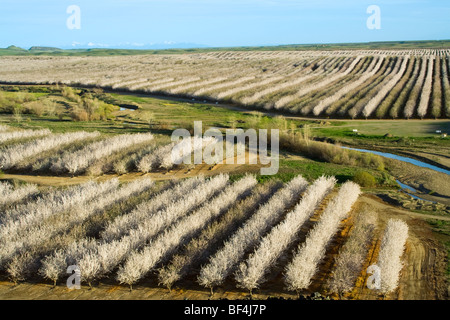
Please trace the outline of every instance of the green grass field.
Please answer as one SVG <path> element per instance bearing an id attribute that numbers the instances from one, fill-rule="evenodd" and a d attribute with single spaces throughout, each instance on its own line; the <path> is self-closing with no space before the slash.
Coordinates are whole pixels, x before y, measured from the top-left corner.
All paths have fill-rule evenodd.
<path id="1" fill-rule="evenodd" d="M 440 130 L 443 132 L 450 132 L 450 121 L 446 120 L 437 121 L 431 120 L 373 120 L 367 121 L 356 120 L 352 121 L 333 121 L 331 126 L 324 128 L 313 129 L 318 135 L 340 137 L 350 137 L 359 138 L 378 137 L 381 135 L 389 134 L 398 137 L 432 138 L 438 138 L 442 135 L 436 133 L 436 130 Z M 356 129 L 361 136 L 356 135 L 352 130 Z"/>
<path id="2" fill-rule="evenodd" d="M 67 108 L 60 107 L 64 116 L 60 120 L 56 115 L 50 116 L 44 115 L 40 117 L 24 114 L 21 123 L 11 122 L 13 126 L 36 127 L 40 126 L 48 128 L 56 132 L 69 131 L 80 129 L 89 131 L 94 130 L 113 133 L 126 127 L 128 131 L 137 132 L 148 129 L 148 125 L 144 119 L 148 113 L 152 113 L 153 123 L 171 129 L 179 127 L 192 126 L 194 121 L 202 121 L 204 128 L 210 127 L 229 128 L 277 128 L 283 130 L 305 131 L 305 124 L 313 136 L 323 139 L 329 139 L 354 145 L 380 144 L 387 145 L 393 142 L 397 142 L 401 139 L 417 145 L 430 144 L 445 147 L 449 145 L 449 138 L 444 139 L 435 131 L 440 129 L 442 133 L 450 133 L 450 120 L 332 120 L 328 121 L 277 116 L 273 117 L 257 111 L 250 111 L 244 112 L 211 104 L 162 99 L 136 94 L 103 93 L 96 96 L 100 99 L 118 106 L 123 105 L 138 104 L 139 108 L 135 111 L 129 110 L 116 112 L 113 120 L 105 121 L 74 122 L 70 120 Z M 42 103 L 47 99 L 59 98 L 64 99 L 54 88 L 36 87 L 28 87 L 14 88 L 18 92 L 4 91 L 12 88 L 8 86 L 2 86 L 3 95 L 9 97 L 26 92 L 31 94 Z M 11 121 L 12 115 L 4 114 L 3 121 Z M 353 132 L 356 128 L 357 133 Z"/>

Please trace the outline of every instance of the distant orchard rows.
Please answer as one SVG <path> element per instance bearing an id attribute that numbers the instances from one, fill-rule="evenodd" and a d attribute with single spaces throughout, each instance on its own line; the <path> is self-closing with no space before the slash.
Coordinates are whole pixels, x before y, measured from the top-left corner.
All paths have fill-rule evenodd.
<path id="1" fill-rule="evenodd" d="M 234 103 L 256 109 L 277 110 L 304 116 L 351 118 L 448 118 L 450 114 L 449 50 L 420 50 L 384 51 L 380 50 L 332 51 L 264 52 L 215 52 L 194 54 L 98 57 L 0 57 L 0 81 L 16 83 L 62 84 L 88 86 L 169 95 L 202 101 Z"/>
<path id="2" fill-rule="evenodd" d="M 103 173 L 113 173 L 122 174 L 132 171 L 147 173 L 158 169 L 169 170 L 183 161 L 185 157 L 190 157 L 189 152 L 194 153 L 196 148 L 204 148 L 219 142 L 213 138 L 190 138 L 194 139 L 200 139 L 199 143 L 194 142 L 189 145 L 184 139 L 178 146 L 176 142 L 164 141 L 150 133 L 128 134 L 123 134 L 112 136 L 104 136 L 97 132 L 86 132 L 82 131 L 56 134 L 47 129 L 39 130 L 14 130 L 10 127 L 2 125 L 0 129 L 0 170 L 28 170 L 58 174 L 66 174 L 73 175 L 86 174 L 99 175 Z M 184 151 L 172 155 L 172 151 L 176 146 Z M 192 149 L 187 151 L 184 145 Z M 231 148 L 242 149 L 232 145 Z"/>
<path id="3" fill-rule="evenodd" d="M 0 272 L 5 273 L 15 282 L 41 277 L 57 283 L 65 280 L 67 267 L 77 265 L 81 272 L 81 280 L 90 285 L 95 281 L 108 277 L 131 286 L 156 273 L 160 284 L 170 288 L 189 276 L 195 276 L 199 284 L 211 290 L 234 278 L 237 285 L 250 291 L 262 287 L 268 279 L 282 272 L 285 288 L 298 292 L 306 291 L 313 284 L 330 249 L 343 226 L 353 220 L 353 227 L 341 246 L 332 270 L 327 271 L 326 287 L 333 292 L 344 294 L 352 291 L 365 271 L 363 267 L 372 256 L 370 251 L 379 236 L 381 244 L 376 262 L 380 270 L 380 292 L 386 294 L 394 291 L 398 286 L 402 268 L 402 257 L 408 231 L 407 225 L 399 220 L 388 220 L 386 227 L 379 228 L 376 215 L 370 212 L 356 212 L 352 208 L 360 194 L 359 185 L 348 181 L 336 189 L 335 177 L 321 177 L 310 184 L 300 175 L 286 183 L 268 182 L 258 185 L 254 176 L 247 175 L 233 182 L 224 173 L 207 179 L 201 176 L 157 185 L 152 180 L 143 178 L 121 185 L 116 178 L 100 183 L 91 182 L 62 189 L 52 189 L 40 192 L 33 186 L 12 186 L 5 182 L 0 183 L 0 191 L 3 201 L 0 205 Z M 314 215 L 318 220 L 308 227 Z"/>

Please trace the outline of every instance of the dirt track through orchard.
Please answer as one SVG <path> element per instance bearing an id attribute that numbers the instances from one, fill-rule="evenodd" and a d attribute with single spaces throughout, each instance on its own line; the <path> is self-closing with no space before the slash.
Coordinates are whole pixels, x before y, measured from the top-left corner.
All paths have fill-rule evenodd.
<path id="1" fill-rule="evenodd" d="M 364 207 L 377 213 L 379 218 L 379 239 L 384 225 L 388 219 L 394 218 L 403 220 L 408 223 L 409 230 L 409 234 L 403 258 L 404 264 L 400 280 L 399 287 L 394 293 L 388 295 L 385 299 L 416 300 L 423 300 L 446 299 L 448 291 L 445 270 L 447 265 L 446 258 L 446 251 L 442 244 L 434 237 L 430 228 L 425 219 L 439 219 L 449 221 L 449 217 L 434 216 L 415 213 L 386 204 L 380 199 L 371 195 L 363 195 L 360 200 Z M 383 297 L 375 294 L 365 286 L 362 286 L 359 291 L 358 299 L 383 299 Z M 376 263 L 379 248 L 375 248 L 370 264 Z M 379 240 L 376 246 L 380 245 Z"/>

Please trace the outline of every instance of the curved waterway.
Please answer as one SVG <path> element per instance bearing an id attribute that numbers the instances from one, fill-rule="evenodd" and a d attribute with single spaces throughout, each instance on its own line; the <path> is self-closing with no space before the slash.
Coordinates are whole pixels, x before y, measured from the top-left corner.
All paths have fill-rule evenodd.
<path id="1" fill-rule="evenodd" d="M 414 159 L 393 154 L 377 151 L 362 149 L 352 148 L 343 146 L 342 148 L 362 152 L 370 153 L 374 154 L 388 158 L 397 160 L 412 164 L 420 167 L 427 168 L 432 170 L 450 175 L 450 171 L 430 164 Z"/>
<path id="2" fill-rule="evenodd" d="M 370 153 L 374 154 L 388 158 L 397 160 L 412 164 L 421 167 L 430 169 L 439 172 L 444 173 L 449 175 L 450 171 L 430 164 L 417 160 L 410 158 L 388 153 L 370 150 L 353 148 L 347 147 L 341 147 L 343 148 L 356 151 Z M 428 201 L 434 203 L 436 202 L 420 198 L 411 193 L 415 193 L 418 191 L 413 188 L 403 183 L 398 180 L 395 181 L 402 187 L 402 191 L 414 198 L 414 199 Z"/>

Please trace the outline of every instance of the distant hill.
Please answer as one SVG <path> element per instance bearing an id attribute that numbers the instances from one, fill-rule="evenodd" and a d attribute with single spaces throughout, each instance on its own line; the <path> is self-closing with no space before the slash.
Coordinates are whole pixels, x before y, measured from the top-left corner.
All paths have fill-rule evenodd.
<path id="1" fill-rule="evenodd" d="M 28 50 L 32 52 L 35 51 L 42 51 L 49 52 L 62 51 L 64 50 L 59 48 L 53 47 L 35 46 L 32 47 Z"/>
<path id="2" fill-rule="evenodd" d="M 24 51 L 25 51 L 27 50 L 13 45 L 10 46 L 5 49 L 9 50 Z"/>
<path id="3" fill-rule="evenodd" d="M 62 47 L 62 49 L 73 50 L 78 50 L 82 49 L 86 50 L 93 49 L 118 50 L 155 50 L 178 49 L 206 48 L 208 48 L 208 46 L 201 44 L 194 43 L 176 42 L 165 42 L 161 43 L 151 43 L 147 44 L 141 43 L 124 43 L 116 45 L 112 47 L 106 46 L 107 45 L 96 46 L 96 44 L 91 43 L 85 44 L 77 43 L 76 45 L 68 47 Z"/>
<path id="4" fill-rule="evenodd" d="M 167 44 L 167 48 L 161 49 L 152 49 L 151 45 L 144 49 L 131 49 L 123 48 L 111 49 L 107 48 L 77 49 L 63 49 L 51 47 L 34 46 L 27 50 L 12 45 L 7 48 L 0 49 L 0 56 L 25 55 L 43 55 L 66 56 L 100 56 L 123 55 L 162 54 L 196 53 L 218 51 L 289 51 L 312 50 L 389 50 L 416 49 L 450 49 L 450 40 L 432 40 L 428 41 L 407 41 L 385 42 L 349 43 L 323 44 L 298 44 L 271 46 L 225 47 L 211 47 L 189 48 L 190 44 Z"/>

